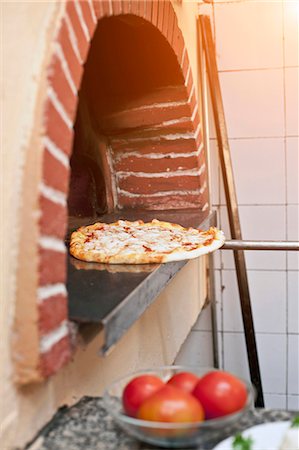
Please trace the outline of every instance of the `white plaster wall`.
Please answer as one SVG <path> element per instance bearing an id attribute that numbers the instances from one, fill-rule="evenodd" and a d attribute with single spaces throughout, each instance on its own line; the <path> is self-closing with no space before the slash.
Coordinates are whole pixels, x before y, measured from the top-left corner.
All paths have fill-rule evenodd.
<path id="1" fill-rule="evenodd" d="M 216 0 L 213 5 L 199 5 L 199 12 L 211 14 L 215 34 L 217 59 L 235 178 L 243 238 L 255 240 L 298 240 L 299 217 L 298 210 L 299 187 L 298 146 L 299 133 L 298 128 L 298 23 L 299 5 L 297 1 L 280 0 L 256 1 L 247 0 L 235 1 Z M 266 406 L 299 410 L 299 252 L 263 252 L 245 251 L 253 312 Z M 216 274 L 216 298 L 218 309 L 218 331 L 221 364 L 226 369 L 248 378 L 249 375 L 232 251 L 223 251 L 215 254 Z M 229 238 L 229 230 L 223 188 L 217 156 L 217 144 L 211 120 L 210 148 L 212 177 L 212 206 L 217 210 L 220 225 Z M 211 350 L 199 355 L 190 336 L 190 345 L 185 345 L 185 355 L 180 354 L 180 361 L 194 360 L 211 362 Z M 211 331 L 207 325 L 209 314 L 207 310 L 205 322 L 201 316 L 193 331 L 202 341 L 211 343 Z"/>
<path id="2" fill-rule="evenodd" d="M 13 378 L 10 350 L 12 325 L 14 316 L 14 312 L 16 289 L 16 273 L 20 258 L 18 251 L 19 235 L 21 226 L 19 213 L 22 205 L 21 189 L 23 180 L 23 170 L 25 165 L 38 91 L 41 70 L 46 54 L 46 37 L 53 19 L 59 12 L 59 4 L 54 2 L 8 2 L 1 2 L 1 27 L 2 31 L 1 54 L 1 154 L 1 217 L 0 221 L 1 257 L 1 280 L 0 342 L 0 369 L 1 385 L 0 419 L 1 423 L 0 431 L 5 433 L 16 420 L 17 416 L 17 393 L 12 383 Z M 26 265 L 26 260 L 21 262 Z"/>

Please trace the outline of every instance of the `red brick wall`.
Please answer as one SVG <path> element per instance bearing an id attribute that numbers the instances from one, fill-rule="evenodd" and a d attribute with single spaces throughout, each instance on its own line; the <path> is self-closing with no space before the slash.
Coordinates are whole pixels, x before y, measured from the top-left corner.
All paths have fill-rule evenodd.
<path id="1" fill-rule="evenodd" d="M 72 149 L 74 120 L 77 106 L 78 92 L 91 40 L 98 21 L 104 16 L 131 13 L 146 19 L 158 28 L 173 48 L 185 79 L 185 86 L 177 90 L 172 99 L 165 98 L 166 92 L 161 93 L 160 98 L 155 98 L 149 103 L 136 105 L 136 109 L 119 112 L 118 117 L 107 118 L 107 127 L 115 121 L 124 123 L 125 133 L 111 141 L 111 154 L 117 191 L 117 203 L 119 207 L 159 207 L 163 197 L 163 208 L 205 207 L 207 200 L 207 191 L 205 185 L 205 171 L 202 144 L 195 92 L 188 56 L 172 5 L 169 1 L 139 1 L 133 0 L 123 1 L 78 0 L 66 2 L 65 10 L 54 45 L 52 60 L 48 70 L 48 87 L 45 108 L 43 171 L 40 193 L 40 274 L 38 291 L 40 343 L 40 369 L 44 378 L 54 373 L 71 358 L 71 346 L 67 319 L 66 266 L 66 252 L 64 242 L 67 223 L 67 195 L 69 175 L 69 159 Z M 137 123 L 143 133 L 143 138 L 129 129 Z"/>
<path id="2" fill-rule="evenodd" d="M 186 86 L 176 86 L 156 90 L 155 92 L 141 98 L 131 107 L 103 119 L 106 130 L 113 132 L 119 131 L 115 136 L 110 136 L 110 153 L 112 164 L 116 195 L 115 204 L 120 208 L 130 208 L 139 207 L 154 210 L 165 209 L 202 208 L 206 203 L 206 180 L 204 154 L 200 132 L 194 127 L 199 124 L 192 115 L 197 115 L 196 105 L 192 108 L 188 99 L 188 90 Z"/>

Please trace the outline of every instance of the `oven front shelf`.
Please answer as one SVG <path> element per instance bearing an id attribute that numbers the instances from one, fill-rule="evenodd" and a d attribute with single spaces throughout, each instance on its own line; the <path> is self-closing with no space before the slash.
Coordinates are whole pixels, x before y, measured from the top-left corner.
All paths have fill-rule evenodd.
<path id="1" fill-rule="evenodd" d="M 67 284 L 69 307 L 69 319 L 81 325 L 89 324 L 89 329 L 104 329 L 104 343 L 101 350 L 103 354 L 107 353 L 155 299 L 175 275 L 188 261 L 183 261 L 160 264 L 136 265 L 111 265 L 82 262 L 69 255 L 68 260 L 68 279 Z M 180 224 L 184 226 L 191 226 L 206 229 L 215 224 L 215 214 L 208 214 L 196 210 L 180 211 L 133 211 L 123 211 L 105 215 L 95 218 L 78 218 L 70 220 L 69 233 L 80 226 L 100 221 L 109 223 L 119 219 L 150 221 L 154 218 Z"/>

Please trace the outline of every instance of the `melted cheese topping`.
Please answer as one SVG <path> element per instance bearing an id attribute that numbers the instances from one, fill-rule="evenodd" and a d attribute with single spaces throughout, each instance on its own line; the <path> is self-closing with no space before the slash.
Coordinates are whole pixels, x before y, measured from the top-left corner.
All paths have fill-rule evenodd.
<path id="1" fill-rule="evenodd" d="M 208 243 L 214 237 L 212 233 L 211 234 L 191 228 L 187 229 L 183 228 L 167 228 L 155 223 L 156 222 L 141 224 L 138 222 L 133 222 L 129 223 L 121 220 L 114 224 L 99 224 L 98 227 L 85 232 L 86 236 L 83 246 L 84 250 L 90 252 L 100 252 L 110 256 L 114 256 L 118 254 L 127 255 L 134 253 L 137 254 L 144 254 L 153 252 L 161 254 L 168 254 L 177 251 L 190 251 Z"/>

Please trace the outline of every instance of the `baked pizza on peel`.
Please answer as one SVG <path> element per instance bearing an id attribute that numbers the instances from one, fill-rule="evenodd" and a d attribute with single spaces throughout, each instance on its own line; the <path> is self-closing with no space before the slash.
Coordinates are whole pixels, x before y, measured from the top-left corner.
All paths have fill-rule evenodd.
<path id="1" fill-rule="evenodd" d="M 130 222 L 123 219 L 113 223 L 96 223 L 92 225 L 81 227 L 71 235 L 70 252 L 73 256 L 80 260 L 112 264 L 137 264 L 160 263 L 190 259 L 209 253 L 221 247 L 225 239 L 223 232 L 214 227 L 206 231 L 193 228 L 185 228 L 179 225 L 154 219 L 150 222 L 145 223 L 141 220 Z"/>

